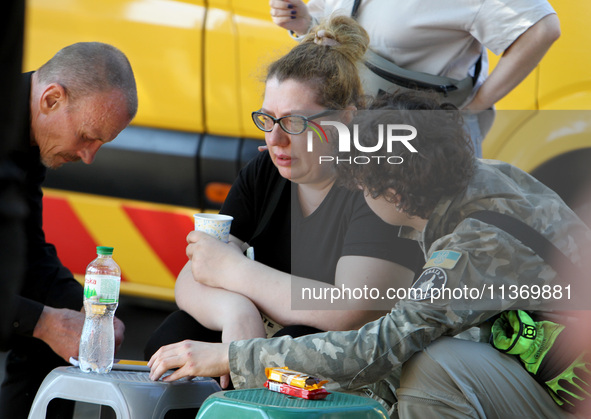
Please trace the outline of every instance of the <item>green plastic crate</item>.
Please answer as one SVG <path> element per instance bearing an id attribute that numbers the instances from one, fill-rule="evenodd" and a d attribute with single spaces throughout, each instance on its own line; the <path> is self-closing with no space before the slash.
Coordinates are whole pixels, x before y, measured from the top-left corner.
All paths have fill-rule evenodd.
<path id="1" fill-rule="evenodd" d="M 282 419 L 338 419 L 387 419 L 388 415 L 385 409 L 376 401 L 369 398 L 343 393 L 333 392 L 324 399 L 316 400 L 308 400 L 260 388 L 256 389 L 224 391 L 215 393 L 208 397 L 200 409 L 196 419 L 232 418 L 249 419 L 267 418 Z"/>

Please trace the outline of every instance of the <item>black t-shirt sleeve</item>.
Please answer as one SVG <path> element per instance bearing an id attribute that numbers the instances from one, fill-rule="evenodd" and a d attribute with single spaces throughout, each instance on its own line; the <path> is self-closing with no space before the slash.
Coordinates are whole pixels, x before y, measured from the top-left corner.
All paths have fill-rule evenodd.
<path id="1" fill-rule="evenodd" d="M 243 241 L 248 242 L 255 230 L 256 226 L 256 198 L 255 194 L 257 174 L 260 168 L 260 156 L 252 160 L 240 171 L 229 192 L 220 211 L 221 214 L 229 215 L 233 217 L 231 228 L 231 234 Z"/>
<path id="2" fill-rule="evenodd" d="M 289 272 L 291 264 L 290 243 L 289 182 L 281 177 L 267 152 L 262 152 L 253 159 L 241 170 L 226 199 L 220 212 L 234 217 L 231 228 L 231 234 L 254 247 L 255 260 L 284 272 Z"/>
<path id="3" fill-rule="evenodd" d="M 411 269 L 414 273 L 421 268 L 425 263 L 423 254 L 417 242 L 413 240 L 398 237 L 400 227 L 391 225 L 380 219 L 369 207 L 363 198 L 361 193 L 360 198 L 356 200 L 352 217 L 345 238 L 342 251 L 342 256 L 352 255 L 372 257 L 390 261 Z"/>

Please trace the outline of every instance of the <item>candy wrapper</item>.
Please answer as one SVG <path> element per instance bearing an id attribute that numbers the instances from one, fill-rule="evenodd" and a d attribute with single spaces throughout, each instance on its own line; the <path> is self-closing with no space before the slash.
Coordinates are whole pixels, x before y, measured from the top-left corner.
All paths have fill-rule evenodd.
<path id="1" fill-rule="evenodd" d="M 323 399 L 330 393 L 323 387 L 313 390 L 308 390 L 288 385 L 289 384 L 274 382 L 276 381 L 267 380 L 264 385 L 264 386 L 270 390 L 292 396 L 299 397 L 305 399 Z"/>
<path id="2" fill-rule="evenodd" d="M 266 368 L 265 371 L 268 380 L 287 384 L 296 387 L 308 390 L 314 390 L 323 386 L 328 380 L 321 381 L 315 377 L 311 376 L 307 374 L 291 370 L 286 367 L 282 368 Z"/>
<path id="3" fill-rule="evenodd" d="M 293 396 L 309 399 L 320 399 L 324 398 L 330 393 L 325 390 L 323 386 L 327 381 L 321 381 L 315 377 L 283 367 L 284 368 L 266 368 L 265 372 L 268 379 L 264 386 L 271 390 Z"/>

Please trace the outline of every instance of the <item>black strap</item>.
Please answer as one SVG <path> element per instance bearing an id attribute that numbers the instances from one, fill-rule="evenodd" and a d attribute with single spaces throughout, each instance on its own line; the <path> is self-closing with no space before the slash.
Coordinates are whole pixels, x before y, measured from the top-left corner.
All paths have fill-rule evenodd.
<path id="1" fill-rule="evenodd" d="M 551 242 L 540 233 L 525 223 L 509 215 L 487 210 L 481 210 L 468 215 L 469 218 L 473 218 L 495 226 L 508 233 L 530 248 L 558 273 L 567 267 L 571 267 L 571 272 L 578 272 L 579 268 L 561 251 Z"/>
<path id="2" fill-rule="evenodd" d="M 358 10 L 361 3 L 361 0 L 355 0 L 353 6 L 351 14 L 351 17 L 355 19 L 357 16 Z"/>
<path id="3" fill-rule="evenodd" d="M 475 65 L 474 75 L 472 76 L 473 84 L 474 85 L 476 85 L 477 81 L 481 71 L 482 67 L 483 54 L 481 53 Z"/>
<path id="4" fill-rule="evenodd" d="M 481 54 L 478 59 L 479 60 L 475 63 L 475 67 L 474 74 L 472 77 L 473 86 L 477 84 L 476 83 L 480 74 L 482 67 L 482 54 Z M 351 13 L 351 17 L 355 19 L 357 18 L 359 8 L 361 4 L 361 0 L 354 0 L 354 2 Z"/>

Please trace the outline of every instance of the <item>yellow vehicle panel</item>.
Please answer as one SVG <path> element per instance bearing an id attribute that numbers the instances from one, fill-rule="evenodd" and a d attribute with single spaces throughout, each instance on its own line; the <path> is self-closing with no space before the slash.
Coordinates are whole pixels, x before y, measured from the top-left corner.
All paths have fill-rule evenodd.
<path id="1" fill-rule="evenodd" d="M 268 0 L 253 0 L 249 1 L 235 0 L 227 1 L 218 0 L 209 2 L 206 31 L 205 48 L 207 58 L 204 63 L 204 72 L 206 93 L 204 107 L 206 111 L 207 131 L 218 135 L 243 136 L 253 138 L 262 138 L 262 134 L 253 124 L 250 116 L 251 112 L 259 109 L 262 101 L 263 85 L 262 81 L 268 64 L 279 57 L 293 45 L 293 41 L 286 32 L 272 23 L 269 16 Z"/>
<path id="2" fill-rule="evenodd" d="M 121 267 L 122 271 L 121 293 L 145 297 L 169 300 L 174 300 L 174 284 L 178 273 L 187 261 L 185 254 L 186 236 L 193 228 L 193 219 L 194 209 L 175 207 L 159 204 L 132 201 L 64 191 L 44 189 L 44 224 L 47 237 L 56 247 L 62 263 L 70 269 L 79 281 L 83 282 L 86 265 L 93 259 L 92 251 L 98 245 L 108 245 L 114 247 L 114 257 Z"/>
<path id="3" fill-rule="evenodd" d="M 204 0 L 179 1 L 173 0 L 145 0 L 131 1 L 109 0 L 72 2 L 67 0 L 27 0 L 25 51 L 24 70 L 35 70 L 62 47 L 81 41 L 98 41 L 111 44 L 122 50 L 128 57 L 134 70 L 138 89 L 139 107 L 137 116 L 133 123 L 137 125 L 202 132 L 204 124 L 201 108 L 203 93 L 201 85 L 203 28 L 206 11 Z"/>
<path id="4" fill-rule="evenodd" d="M 591 181 L 591 175 L 586 163 L 591 157 L 591 74 L 588 70 L 591 64 L 591 51 L 585 46 L 591 43 L 591 35 L 588 30 L 588 22 L 591 15 L 591 4 L 572 0 L 550 1 L 561 21 L 561 37 L 550 49 L 536 69 L 515 89 L 497 104 L 497 116 L 494 124 L 483 144 L 483 157 L 507 161 L 535 175 L 540 180 L 560 193 L 566 201 L 577 198 L 583 187 Z M 488 54 L 493 68 L 499 57 Z"/>
<path id="5" fill-rule="evenodd" d="M 540 109 L 572 109 L 576 110 L 591 109 L 591 74 L 589 70 L 591 62 L 589 23 L 591 15 L 591 3 L 577 0 L 550 1 L 560 17 L 562 36 L 550 50 L 544 60 L 544 65 L 540 67 L 538 100 Z"/>

